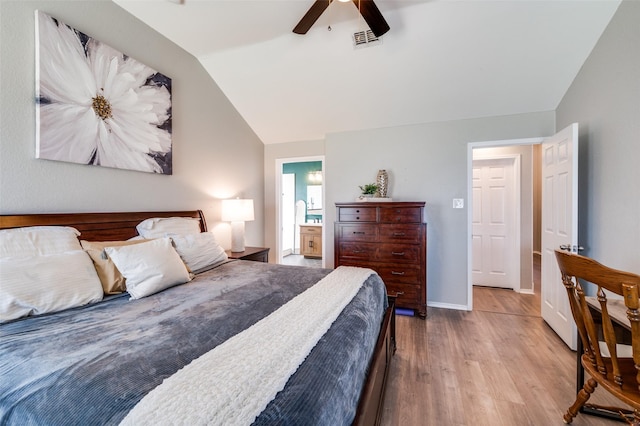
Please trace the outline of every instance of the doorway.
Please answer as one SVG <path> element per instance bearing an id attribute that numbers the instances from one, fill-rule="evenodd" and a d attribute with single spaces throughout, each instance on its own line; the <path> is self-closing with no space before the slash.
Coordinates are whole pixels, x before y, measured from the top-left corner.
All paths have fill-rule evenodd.
<path id="1" fill-rule="evenodd" d="M 324 247 L 320 256 L 317 249 L 314 253 L 307 253 L 302 245 L 303 240 L 302 233 L 310 227 L 316 232 L 320 232 L 320 238 L 316 237 L 316 247 L 322 247 L 321 242 L 324 236 L 325 231 L 323 223 L 324 213 L 324 187 L 323 183 L 324 173 L 324 157 L 320 156 L 310 157 L 276 159 L 276 227 L 278 231 L 276 241 L 276 263 L 316 267 L 324 267 Z"/>
<path id="2" fill-rule="evenodd" d="M 537 197 L 533 194 L 540 185 L 534 183 L 539 177 L 535 170 L 536 160 L 539 150 L 533 147 L 543 142 L 543 137 L 511 140 L 468 143 L 468 227 L 469 231 L 468 250 L 468 309 L 472 310 L 474 306 L 474 280 L 478 275 L 473 273 L 479 269 L 479 255 L 474 254 L 474 249 L 480 249 L 479 239 L 474 237 L 474 212 L 477 219 L 479 207 L 474 200 L 474 158 L 478 160 L 482 159 L 489 175 L 489 179 L 505 173 L 513 180 L 514 199 L 513 206 L 507 209 L 500 203 L 508 201 L 505 197 L 496 197 L 504 188 L 495 191 L 494 197 L 498 207 L 497 211 L 513 214 L 511 225 L 514 231 L 513 240 L 506 248 L 501 246 L 505 241 L 495 237 L 493 249 L 501 252 L 510 251 L 516 256 L 510 260 L 503 258 L 498 262 L 494 262 L 494 270 L 500 272 L 497 276 L 503 277 L 505 272 L 511 273 L 512 286 L 499 283 L 495 287 L 511 287 L 512 290 L 496 290 L 510 293 L 516 297 L 522 295 L 524 299 L 538 298 L 535 278 L 540 270 L 534 269 L 534 242 L 540 240 L 533 235 L 540 232 L 538 214 L 539 204 L 533 204 Z M 513 163 L 513 170 L 502 167 L 506 163 Z M 491 245 L 485 246 L 485 253 L 492 250 Z M 502 163 L 500 167 L 491 168 Z M 477 287 L 481 289 L 489 287 Z"/>

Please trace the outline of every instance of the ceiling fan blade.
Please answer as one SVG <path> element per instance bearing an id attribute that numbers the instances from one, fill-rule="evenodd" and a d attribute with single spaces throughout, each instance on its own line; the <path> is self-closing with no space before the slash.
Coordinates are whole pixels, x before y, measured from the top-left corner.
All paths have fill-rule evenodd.
<path id="1" fill-rule="evenodd" d="M 333 0 L 316 0 L 309 10 L 303 17 L 293 30 L 294 33 L 301 34 L 306 34 L 313 25 L 321 15 L 328 7 Z"/>
<path id="2" fill-rule="evenodd" d="M 386 33 L 390 28 L 378 8 L 372 0 L 352 0 L 356 7 L 358 7 L 362 16 L 369 27 L 376 37 L 379 37 Z"/>

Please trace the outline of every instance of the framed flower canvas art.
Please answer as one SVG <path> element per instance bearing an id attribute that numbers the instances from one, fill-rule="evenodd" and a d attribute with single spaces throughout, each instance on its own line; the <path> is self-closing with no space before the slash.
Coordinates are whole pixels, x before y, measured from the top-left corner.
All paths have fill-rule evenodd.
<path id="1" fill-rule="evenodd" d="M 172 174 L 172 138 L 171 79 L 134 59 L 40 11 L 36 11 L 36 154 L 37 158 L 164 174 Z"/>

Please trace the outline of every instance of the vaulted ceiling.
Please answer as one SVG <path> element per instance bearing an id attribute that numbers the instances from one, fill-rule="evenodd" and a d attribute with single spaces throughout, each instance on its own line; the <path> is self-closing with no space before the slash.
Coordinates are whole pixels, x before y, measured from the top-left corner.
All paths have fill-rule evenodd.
<path id="1" fill-rule="evenodd" d="M 231 102 L 265 144 L 322 139 L 329 133 L 491 116 L 554 110 L 557 106 L 619 5 L 619 0 L 414 0 L 375 0 L 391 29 L 381 39 L 381 43 L 355 48 L 352 33 L 368 29 L 353 2 L 333 2 L 306 35 L 293 34 L 292 30 L 312 4 L 311 0 L 113 0 L 120 6 L 198 58 Z"/>

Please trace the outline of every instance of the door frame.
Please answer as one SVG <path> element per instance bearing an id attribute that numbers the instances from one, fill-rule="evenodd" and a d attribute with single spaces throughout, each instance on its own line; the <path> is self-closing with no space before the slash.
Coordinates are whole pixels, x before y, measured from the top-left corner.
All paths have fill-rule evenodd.
<path id="1" fill-rule="evenodd" d="M 285 186 L 293 185 L 293 193 L 291 197 L 291 202 L 292 206 L 287 206 L 281 205 L 281 221 L 282 219 L 291 207 L 293 211 L 292 215 L 294 224 L 295 224 L 295 175 L 292 173 L 283 173 L 281 176 L 281 184 L 285 183 L 287 176 L 290 182 L 286 182 L 288 184 L 281 187 L 281 192 L 282 196 L 281 199 L 283 199 L 285 194 Z M 289 232 L 291 233 L 291 254 L 295 253 L 296 244 L 295 233 L 295 228 L 291 228 Z M 287 249 L 283 249 L 288 245 L 285 242 L 284 236 L 286 233 L 285 228 L 283 225 L 281 228 L 281 240 L 283 256 Z M 283 223 L 284 226 L 284 220 Z"/>
<path id="2" fill-rule="evenodd" d="M 514 223 L 514 242 L 516 249 L 520 247 L 521 243 L 521 218 L 522 214 L 521 209 L 521 154 L 497 154 L 495 155 L 483 155 L 472 158 L 472 169 L 474 161 L 509 160 L 511 160 L 512 172 L 510 179 L 513 179 L 514 201 L 515 206 Z M 517 252 L 513 268 L 513 273 L 519 277 L 521 265 L 519 252 Z M 516 283 L 514 283 L 513 290 L 519 293 L 521 292 L 521 283 L 519 278 Z M 472 196 L 469 200 L 469 211 L 473 217 L 473 200 Z M 471 185 L 473 186 L 473 181 Z"/>
<path id="3" fill-rule="evenodd" d="M 469 205 L 467 209 L 467 285 L 468 289 L 467 298 L 467 310 L 470 311 L 473 309 L 473 291 L 472 256 L 472 229 L 473 214 L 472 210 L 473 172 L 473 149 L 478 148 L 500 147 L 520 145 L 532 145 L 541 144 L 545 138 L 543 137 L 538 137 L 534 138 L 527 138 L 489 141 L 469 142 L 467 145 L 467 198 Z"/>
<path id="4" fill-rule="evenodd" d="M 322 210 L 323 221 L 322 232 L 323 241 L 325 241 L 326 224 L 324 223 L 325 213 L 326 189 L 324 172 L 325 168 L 325 156 L 308 156 L 306 157 L 276 158 L 275 162 L 275 197 L 276 237 L 276 263 L 281 265 L 283 261 L 282 250 L 282 199 L 282 174 L 283 165 L 289 163 L 295 163 L 321 161 L 321 169 L 323 183 L 322 188 L 323 205 Z M 325 267 L 326 258 L 325 247 L 323 243 L 322 256 L 322 267 Z"/>

